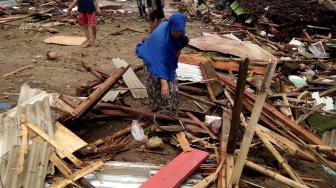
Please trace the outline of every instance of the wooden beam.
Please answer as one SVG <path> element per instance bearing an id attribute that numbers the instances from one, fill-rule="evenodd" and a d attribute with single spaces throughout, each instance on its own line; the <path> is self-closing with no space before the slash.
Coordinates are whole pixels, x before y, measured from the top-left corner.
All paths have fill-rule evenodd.
<path id="1" fill-rule="evenodd" d="M 222 123 L 220 141 L 220 147 L 219 152 L 220 160 L 225 162 L 222 168 L 220 169 L 219 174 L 217 186 L 219 188 L 225 188 L 227 183 L 226 182 L 226 176 L 227 162 L 226 164 L 227 148 L 228 140 L 230 129 L 231 124 L 230 119 L 230 115 L 228 112 L 224 111 L 223 110 L 222 119 Z"/>
<path id="2" fill-rule="evenodd" d="M 177 139 L 181 146 L 184 152 L 190 152 L 191 150 L 191 148 L 184 132 L 178 132 L 176 135 Z"/>
<path id="3" fill-rule="evenodd" d="M 230 180 L 232 176 L 234 165 L 234 154 L 227 153 L 226 160 L 226 184 L 227 182 L 226 187 L 230 187 L 231 186 L 230 181 Z"/>
<path id="4" fill-rule="evenodd" d="M 83 115 L 91 108 L 97 103 L 98 103 L 101 98 L 105 95 L 116 81 L 125 73 L 129 66 L 126 68 L 121 68 L 117 69 L 112 73 L 110 77 L 105 80 L 86 100 L 82 102 L 74 109 L 75 119 L 79 118 Z"/>
<path id="5" fill-rule="evenodd" d="M 237 158 L 230 182 L 233 186 L 239 185 L 239 180 L 246 160 L 249 149 L 250 144 L 251 144 L 256 127 L 267 95 L 267 90 L 269 89 L 271 82 L 272 77 L 276 67 L 276 62 L 277 61 L 273 60 L 267 65 L 266 71 L 263 82 L 260 89 L 259 90 L 258 95 L 251 114 L 251 117 L 246 128 L 246 130 L 241 144 L 240 151 Z"/>
<path id="6" fill-rule="evenodd" d="M 216 135 L 214 135 L 204 122 L 202 122 L 195 116 L 189 112 L 186 112 L 186 114 L 187 114 L 189 118 L 191 118 L 193 122 L 194 122 L 202 128 L 209 134 L 211 138 L 216 139 L 218 139 Z"/>
<path id="7" fill-rule="evenodd" d="M 104 165 L 103 161 L 99 160 L 98 160 L 82 169 L 70 175 L 69 177 L 56 182 L 49 186 L 48 188 L 62 188 L 69 184 L 94 171 L 97 170 Z"/>
<path id="8" fill-rule="evenodd" d="M 228 146 L 227 150 L 228 152 L 233 154 L 235 149 L 238 132 L 240 124 L 240 116 L 242 108 L 242 104 L 245 88 L 246 80 L 249 61 L 247 58 L 245 61 L 240 64 L 239 69 L 238 79 L 237 81 L 235 97 L 234 102 L 233 110 L 232 114 L 230 131 L 228 141 Z"/>
<path id="9" fill-rule="evenodd" d="M 61 172 L 65 177 L 69 178 L 71 176 L 72 172 L 72 171 L 63 160 L 59 157 L 57 155 L 54 151 L 51 155 L 50 160 Z"/>
<path id="10" fill-rule="evenodd" d="M 216 96 L 218 96 L 223 91 L 223 87 L 217 80 L 213 80 L 215 81 L 206 82 L 206 87 L 207 85 L 208 92 L 211 102 L 216 102 Z M 212 65 L 211 62 L 208 61 L 208 62 L 201 64 L 200 67 L 202 74 L 204 79 L 211 79 L 216 78 L 216 74 L 215 70 Z"/>
<path id="11" fill-rule="evenodd" d="M 50 144 L 63 154 L 71 161 L 77 166 L 80 166 L 84 163 L 76 157 L 66 148 L 64 148 L 57 142 L 47 134 L 41 129 L 34 125 L 28 122 L 25 118 L 21 118 L 21 124 L 23 124 L 25 125 L 34 132 L 40 136 Z"/>

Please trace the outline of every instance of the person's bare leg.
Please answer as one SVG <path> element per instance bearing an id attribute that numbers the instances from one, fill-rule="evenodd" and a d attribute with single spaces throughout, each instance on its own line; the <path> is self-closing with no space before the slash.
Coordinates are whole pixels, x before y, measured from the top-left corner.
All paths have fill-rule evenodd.
<path id="1" fill-rule="evenodd" d="M 84 34 L 86 38 L 87 41 L 90 41 L 89 30 L 88 29 L 88 25 L 83 25 L 82 28 L 83 28 Z"/>
<path id="2" fill-rule="evenodd" d="M 93 40 L 96 40 L 96 26 L 94 25 L 92 26 L 93 36 Z"/>
<path id="3" fill-rule="evenodd" d="M 90 42 L 90 37 L 89 32 L 88 25 L 83 25 L 82 27 L 84 32 L 85 38 L 86 36 L 86 41 L 84 42 L 82 46 L 84 47 L 88 47 Z"/>
<path id="4" fill-rule="evenodd" d="M 93 27 L 95 26 L 89 25 L 88 24 L 89 38 L 90 43 L 93 43 L 95 38 L 94 35 Z"/>

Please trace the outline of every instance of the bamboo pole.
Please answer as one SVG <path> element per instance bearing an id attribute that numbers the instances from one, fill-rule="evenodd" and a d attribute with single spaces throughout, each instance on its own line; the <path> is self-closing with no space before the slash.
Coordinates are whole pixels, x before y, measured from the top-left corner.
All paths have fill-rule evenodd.
<path id="1" fill-rule="evenodd" d="M 308 145 L 309 147 L 315 149 L 323 151 L 334 151 L 335 152 L 336 151 L 336 147 L 329 146 L 319 145 Z"/>
<path id="2" fill-rule="evenodd" d="M 247 160 L 246 159 L 245 166 L 247 167 L 257 171 L 278 181 L 283 183 L 289 186 L 296 188 L 308 188 L 308 186 L 301 184 L 290 179 L 275 172 L 259 165 Z"/>
<path id="3" fill-rule="evenodd" d="M 231 186 L 237 185 L 239 184 L 239 180 L 241 175 L 248 152 L 250 144 L 251 144 L 256 127 L 258 121 L 266 98 L 267 94 L 266 90 L 268 90 L 270 86 L 271 80 L 276 67 L 276 60 L 272 60 L 268 65 L 265 74 L 263 82 L 259 91 L 259 93 L 256 99 L 256 101 L 252 111 L 251 118 L 248 123 L 242 142 L 238 156 L 235 164 L 230 182 Z"/>
<path id="4" fill-rule="evenodd" d="M 268 139 L 264 137 L 261 131 L 257 128 L 256 131 L 256 133 L 259 138 L 264 144 L 266 147 L 272 154 L 285 170 L 290 177 L 295 181 L 299 183 L 304 184 L 304 183 L 296 173 L 290 166 L 288 163 L 274 147 Z"/>
<path id="5" fill-rule="evenodd" d="M 219 171 L 221 170 L 224 163 L 224 160 L 222 160 L 215 172 L 211 174 L 195 185 L 191 187 L 194 188 L 205 188 L 209 186 L 210 184 L 214 183 L 218 176 Z"/>

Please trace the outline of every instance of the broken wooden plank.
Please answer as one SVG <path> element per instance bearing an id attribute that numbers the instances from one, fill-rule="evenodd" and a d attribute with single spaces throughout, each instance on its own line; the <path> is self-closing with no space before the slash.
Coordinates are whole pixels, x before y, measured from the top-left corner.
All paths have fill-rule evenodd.
<path id="1" fill-rule="evenodd" d="M 21 141 L 19 153 L 18 167 L 17 171 L 19 175 L 20 174 L 23 172 L 24 168 L 24 159 L 26 154 L 28 150 L 28 131 L 27 127 L 23 124 L 22 123 L 21 130 Z"/>
<path id="2" fill-rule="evenodd" d="M 130 91 L 135 99 L 140 99 L 148 97 L 147 91 L 146 91 L 145 87 L 139 79 L 131 67 L 122 75 L 124 81 L 128 88 L 130 88 Z M 113 64 L 118 68 L 125 68 L 129 66 L 129 65 L 125 60 L 117 58 L 113 58 L 115 59 L 112 59 Z M 142 89 L 131 89 L 133 88 L 144 88 Z"/>
<path id="3" fill-rule="evenodd" d="M 218 96 L 223 91 L 223 87 L 217 80 L 213 80 L 213 81 L 206 82 L 206 85 L 208 89 L 209 95 L 212 103 L 216 101 L 216 96 Z M 202 74 L 205 80 L 206 79 L 211 79 L 216 78 L 216 73 L 214 68 L 211 63 L 209 61 L 205 63 L 200 65 L 200 67 Z"/>
<path id="4" fill-rule="evenodd" d="M 245 165 L 247 167 L 257 171 L 261 173 L 274 179 L 292 187 L 299 188 L 307 188 L 309 187 L 302 184 L 296 182 L 290 179 L 275 172 L 266 168 L 256 164 L 250 161 L 246 160 Z"/>
<path id="5" fill-rule="evenodd" d="M 64 148 L 57 142 L 47 134 L 41 129 L 34 125 L 28 122 L 26 119 L 22 118 L 20 123 L 25 125 L 34 132 L 40 136 L 50 144 L 63 154 L 71 161 L 76 165 L 79 166 L 81 166 L 83 162 L 76 157 L 66 148 Z"/>
<path id="6" fill-rule="evenodd" d="M 213 90 L 212 85 L 208 82 L 206 82 L 206 85 L 208 92 L 209 97 L 211 102 L 215 102 L 216 101 L 216 97 Z M 204 66 L 203 65 L 205 64 L 201 64 L 200 68 L 203 76 L 206 80 L 208 77 Z"/>
<path id="7" fill-rule="evenodd" d="M 48 188 L 62 188 L 71 183 L 90 173 L 95 172 L 93 171 L 97 170 L 104 165 L 103 161 L 99 160 L 98 160 L 82 169 L 70 175 L 69 177 L 56 182 L 49 186 Z"/>
<path id="8" fill-rule="evenodd" d="M 50 160 L 61 172 L 65 177 L 69 178 L 71 176 L 72 172 L 72 171 L 62 159 L 58 156 L 57 155 L 54 151 L 51 155 Z"/>
<path id="9" fill-rule="evenodd" d="M 208 156 L 208 153 L 204 151 L 192 148 L 191 152 L 184 152 L 180 154 L 160 170 L 153 176 L 141 185 L 141 188 L 152 188 L 156 187 L 165 188 L 177 188 L 195 171 Z"/>
<path id="10" fill-rule="evenodd" d="M 253 108 L 251 115 L 251 117 L 246 128 L 244 136 L 241 144 L 240 151 L 237 158 L 230 182 L 231 186 L 239 185 L 239 181 L 249 149 L 250 144 L 251 144 L 256 127 L 267 95 L 267 90 L 269 89 L 271 82 L 272 77 L 274 73 L 276 66 L 276 60 L 271 60 L 273 61 L 268 64 L 265 74 L 263 82 L 259 90 L 256 101 Z"/>
<path id="11" fill-rule="evenodd" d="M 191 150 L 191 148 L 184 132 L 178 132 L 176 135 L 177 139 L 181 146 L 184 152 L 190 152 Z"/>
<path id="12" fill-rule="evenodd" d="M 234 165 L 234 155 L 229 153 L 227 153 L 226 160 L 226 184 L 227 182 L 226 186 L 227 188 L 230 187 L 231 183 L 230 185 L 230 180 L 232 176 Z"/>
<path id="13" fill-rule="evenodd" d="M 239 69 L 238 80 L 237 80 L 235 96 L 231 122 L 230 132 L 228 140 L 228 149 L 227 147 L 228 152 L 233 154 L 233 153 L 235 149 L 238 132 L 240 124 L 240 116 L 243 104 L 242 103 L 244 95 L 246 81 L 247 75 L 247 69 L 249 62 L 248 58 L 245 61 L 240 64 Z"/>
<path id="14" fill-rule="evenodd" d="M 189 116 L 188 117 L 192 119 L 192 121 L 193 121 L 202 128 L 209 134 L 211 138 L 216 139 L 218 139 L 216 135 L 214 135 L 204 122 L 202 122 L 195 116 L 189 112 L 187 112 L 185 113 Z"/>
<path id="15" fill-rule="evenodd" d="M 54 128 L 55 128 L 55 132 L 54 137 L 55 141 L 59 143 L 63 148 L 66 148 L 72 153 L 83 147 L 87 145 L 87 143 L 80 138 L 68 129 L 61 124 L 60 122 L 56 122 Z M 58 151 L 56 151 L 58 155 L 59 155 L 61 159 L 65 158 L 65 155 Z"/>
<path id="16" fill-rule="evenodd" d="M 23 67 L 8 73 L 5 74 L 1 77 L 5 78 L 11 76 L 20 72 L 27 69 L 33 68 L 35 65 L 28 65 Z"/>
<path id="17" fill-rule="evenodd" d="M 77 46 L 81 45 L 87 40 L 86 37 L 72 36 L 62 36 L 58 35 L 60 36 L 53 36 L 48 38 L 44 40 L 44 43 L 51 44 L 55 44 L 71 46 Z"/>
<path id="18" fill-rule="evenodd" d="M 112 86 L 125 72 L 128 68 L 119 68 L 114 71 L 109 78 L 108 78 L 84 101 L 79 104 L 74 110 L 75 115 L 74 118 L 78 118 L 85 114 L 87 111 L 97 103 L 98 103 L 101 98 L 105 95 Z"/>

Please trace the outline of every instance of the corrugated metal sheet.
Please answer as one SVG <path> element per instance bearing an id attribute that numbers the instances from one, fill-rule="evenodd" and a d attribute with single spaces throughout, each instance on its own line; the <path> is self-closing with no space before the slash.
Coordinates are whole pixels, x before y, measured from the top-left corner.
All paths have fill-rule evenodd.
<path id="1" fill-rule="evenodd" d="M 119 89 L 121 88 L 117 88 L 118 89 L 116 90 L 111 90 L 107 93 L 105 95 L 101 100 L 105 102 L 112 102 L 117 98 L 119 94 L 124 94 L 124 93 L 128 91 L 126 90 L 118 90 Z"/>
<path id="2" fill-rule="evenodd" d="M 18 106 L 4 113 L 2 119 L 0 126 L 0 138 L 1 143 L 5 143 L 5 149 L 0 150 L 6 154 L 1 157 L 0 165 L 1 179 L 3 180 L 5 188 L 15 188 L 19 187 L 28 188 L 36 188 L 43 187 L 44 180 L 47 172 L 51 150 L 51 146 L 46 142 L 40 138 L 34 138 L 34 140 L 29 140 L 28 152 L 25 156 L 24 163 L 24 171 L 20 174 L 17 173 L 18 165 L 17 161 L 18 161 L 19 154 L 18 150 L 20 142 L 20 118 L 22 114 L 26 116 L 27 120 L 47 132 L 49 136 L 53 136 L 53 121 L 51 117 L 50 103 L 49 102 L 50 99 L 47 93 L 40 90 L 32 89 L 25 85 L 21 88 Z M 13 142 L 13 138 L 16 138 L 15 143 Z M 13 129 L 11 131 L 7 128 Z"/>
<path id="3" fill-rule="evenodd" d="M 327 144 L 331 146 L 336 147 L 336 129 L 332 129 L 334 130 L 326 131 L 322 134 L 322 140 Z"/>
<path id="4" fill-rule="evenodd" d="M 148 95 L 146 89 L 138 89 L 141 88 L 145 88 L 145 87 L 139 79 L 133 70 L 133 69 L 130 68 L 124 73 L 123 78 L 123 79 L 128 87 L 128 88 L 132 88 L 130 90 L 134 98 L 139 99 L 148 97 Z M 117 68 L 126 67 L 129 65 L 125 60 L 117 58 L 114 58 L 112 61 L 113 63 Z"/>
<path id="5" fill-rule="evenodd" d="M 102 171 L 96 172 L 94 174 L 90 174 L 85 177 L 93 185 L 97 188 L 137 188 L 150 177 L 159 171 L 161 167 L 152 164 L 138 163 L 133 163 L 114 161 L 106 162 Z M 199 174 L 195 174 L 188 179 L 181 187 L 184 188 L 188 188 L 195 184 L 204 178 Z"/>

